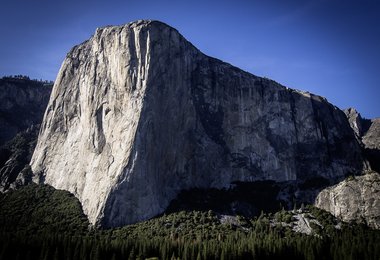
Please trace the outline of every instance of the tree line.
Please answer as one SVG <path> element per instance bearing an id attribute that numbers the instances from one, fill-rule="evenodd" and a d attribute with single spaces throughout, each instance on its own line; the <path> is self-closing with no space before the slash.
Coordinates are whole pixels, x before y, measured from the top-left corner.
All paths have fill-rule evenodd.
<path id="1" fill-rule="evenodd" d="M 312 207 L 306 209 L 324 226 L 315 229 L 312 235 L 296 233 L 287 225 L 273 225 L 273 219 L 289 222 L 290 213 L 283 211 L 275 214 L 263 213 L 255 218 L 236 217 L 236 223 L 221 223 L 219 215 L 212 211 L 182 211 L 165 214 L 144 222 L 119 228 L 104 230 L 91 227 L 82 212 L 78 200 L 68 192 L 56 190 L 46 185 L 29 185 L 21 189 L 0 196 L 0 259 L 53 259 L 57 260 L 76 259 L 96 260 L 101 259 L 278 259 L 290 258 L 299 259 L 380 259 L 380 232 L 358 224 L 342 224 L 339 228 L 335 228 L 336 222 L 331 214 Z"/>

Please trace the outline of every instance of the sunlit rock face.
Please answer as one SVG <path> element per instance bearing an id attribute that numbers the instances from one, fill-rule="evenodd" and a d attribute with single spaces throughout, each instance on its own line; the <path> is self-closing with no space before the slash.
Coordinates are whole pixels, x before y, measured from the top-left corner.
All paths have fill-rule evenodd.
<path id="1" fill-rule="evenodd" d="M 72 49 L 64 61 L 56 81 L 40 132 L 38 143 L 31 162 L 36 181 L 49 183 L 56 188 L 70 191 L 78 197 L 91 222 L 107 227 L 119 226 L 144 220 L 161 213 L 181 190 L 197 187 L 206 188 L 228 188 L 233 181 L 273 180 L 277 181 L 302 180 L 317 176 L 336 179 L 363 170 L 363 160 L 355 136 L 343 112 L 319 96 L 286 88 L 271 80 L 255 76 L 221 61 L 204 55 L 174 29 L 158 21 L 138 21 L 126 25 L 97 29 L 93 37 Z"/>
<path id="2" fill-rule="evenodd" d="M 316 200 L 316 206 L 330 212 L 337 217 L 339 217 L 348 222 L 355 221 L 363 222 L 371 227 L 380 229 L 380 174 L 376 172 L 371 172 L 361 176 L 352 177 L 334 186 L 324 189 L 318 196 Z"/>
<path id="3" fill-rule="evenodd" d="M 344 112 L 349 122 L 351 127 L 354 131 L 355 134 L 360 142 L 363 135 L 364 128 L 363 123 L 364 123 L 362 118 L 360 114 L 356 109 L 352 108 L 347 108 L 349 109 L 345 109 Z"/>
<path id="4" fill-rule="evenodd" d="M 374 118 L 376 119 L 368 120 L 366 121 L 370 121 L 369 124 L 368 128 L 364 134 L 362 140 L 364 144 L 367 149 L 371 149 L 380 151 L 380 118 Z M 378 157 L 379 159 L 380 162 L 380 157 Z"/>

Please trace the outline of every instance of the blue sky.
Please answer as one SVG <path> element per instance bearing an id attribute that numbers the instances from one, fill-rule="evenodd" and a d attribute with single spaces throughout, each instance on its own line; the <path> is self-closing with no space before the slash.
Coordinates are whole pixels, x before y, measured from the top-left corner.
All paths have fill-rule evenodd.
<path id="1" fill-rule="evenodd" d="M 82 42 L 90 37 L 98 26 L 117 25 L 140 19 L 154 19 L 163 21 L 175 28 L 205 54 L 221 59 L 256 75 L 271 78 L 288 87 L 304 90 L 326 97 L 330 102 L 341 108 L 354 107 L 366 118 L 380 117 L 380 0 L 299 0 L 205 1 L 159 1 L 130 1 L 46 0 L 2 0 L 0 22 L 0 76 L 19 74 L 28 75 L 32 78 L 54 80 L 65 56 L 71 47 Z"/>

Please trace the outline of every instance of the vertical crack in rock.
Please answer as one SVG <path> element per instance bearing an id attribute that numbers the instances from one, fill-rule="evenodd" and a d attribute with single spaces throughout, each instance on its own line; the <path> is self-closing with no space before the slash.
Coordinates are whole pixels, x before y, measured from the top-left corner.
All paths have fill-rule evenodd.
<path id="1" fill-rule="evenodd" d="M 106 141 L 103 128 L 103 121 L 104 115 L 103 104 L 101 104 L 101 105 L 96 111 L 95 115 L 96 121 L 96 125 L 94 128 L 95 132 L 93 138 L 93 142 L 94 148 L 97 154 L 101 154 L 106 143 Z"/>

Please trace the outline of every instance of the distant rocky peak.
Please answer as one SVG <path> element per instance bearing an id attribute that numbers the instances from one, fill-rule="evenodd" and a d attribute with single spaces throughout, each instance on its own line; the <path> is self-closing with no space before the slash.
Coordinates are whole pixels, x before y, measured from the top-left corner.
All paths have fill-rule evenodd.
<path id="1" fill-rule="evenodd" d="M 360 139 L 361 138 L 363 134 L 362 119 L 362 118 L 359 112 L 354 108 L 347 108 L 349 109 L 345 109 L 344 112 L 346 115 L 349 121 L 351 127 L 354 131 L 357 137 L 358 138 Z"/>
<path id="2" fill-rule="evenodd" d="M 368 119 L 362 118 L 360 114 L 357 110 L 353 108 L 349 108 L 344 111 L 349 122 L 351 127 L 355 133 L 358 142 L 361 146 L 363 151 L 364 156 L 369 163 L 371 168 L 376 171 L 380 173 L 380 118 Z"/>

